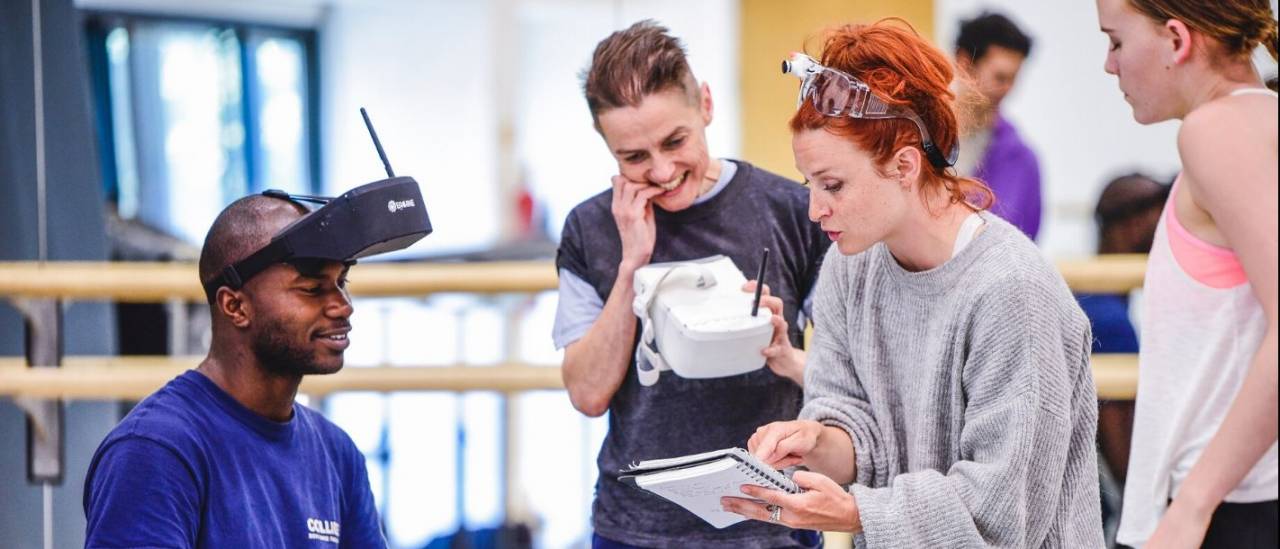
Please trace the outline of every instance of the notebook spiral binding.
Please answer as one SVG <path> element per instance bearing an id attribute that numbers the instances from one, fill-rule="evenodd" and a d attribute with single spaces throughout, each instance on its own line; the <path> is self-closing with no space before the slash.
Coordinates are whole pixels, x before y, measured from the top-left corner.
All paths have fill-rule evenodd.
<path id="1" fill-rule="evenodd" d="M 760 483 L 761 486 L 770 487 L 770 486 L 779 488 L 791 494 L 796 494 L 801 492 L 798 486 L 789 478 L 784 475 L 782 477 L 781 482 L 773 478 L 773 475 L 757 467 L 753 464 L 745 461 L 740 461 L 739 466 L 745 466 L 748 470 L 743 472 Z"/>

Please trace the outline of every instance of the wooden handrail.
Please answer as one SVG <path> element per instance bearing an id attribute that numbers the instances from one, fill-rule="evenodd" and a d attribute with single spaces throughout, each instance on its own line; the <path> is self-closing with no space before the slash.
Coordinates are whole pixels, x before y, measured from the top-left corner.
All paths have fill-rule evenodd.
<path id="1" fill-rule="evenodd" d="M 203 293 L 197 282 L 196 266 L 188 263 L 92 262 L 0 262 L 0 297 L 27 298 L 55 298 L 69 300 L 109 300 L 119 302 L 163 302 L 171 300 L 204 301 Z M 512 262 L 442 263 L 371 263 L 359 265 L 352 270 L 351 292 L 357 296 L 407 296 L 446 292 L 459 292 L 485 294 L 538 292 L 556 289 L 558 280 L 554 264 L 549 261 L 518 261 Z M 1145 256 L 1118 255 L 1082 260 L 1058 261 L 1057 266 L 1073 291 L 1088 293 L 1124 293 L 1141 286 L 1146 264 Z"/>
<path id="2" fill-rule="evenodd" d="M 66 358 L 62 368 L 27 368 L 21 358 L 0 358 L 0 396 L 97 400 L 141 399 L 183 371 L 196 366 L 202 357 L 100 357 L 79 356 Z M 563 389 L 559 367 L 517 363 L 505 363 L 489 366 L 406 366 L 348 367 L 331 376 L 306 376 L 300 389 L 302 393 L 318 396 L 340 391 L 484 391 L 513 392 Z M 1129 400 L 1134 398 L 1137 381 L 1137 355 L 1099 355 L 1092 358 L 1093 375 L 1100 399 Z"/>
<path id="3" fill-rule="evenodd" d="M 103 299 L 119 302 L 163 302 L 173 299 L 202 302 L 205 298 L 199 285 L 196 265 L 188 263 L 99 262 L 53 262 L 42 265 L 36 262 L 0 262 L 0 296 L 81 300 Z M 529 293 L 556 289 L 557 274 L 553 263 L 548 261 L 521 261 L 515 262 L 454 263 L 373 263 L 357 265 L 351 272 L 351 292 L 357 296 L 409 296 L 445 292 L 458 292 L 482 294 L 505 293 Z"/>
<path id="4" fill-rule="evenodd" d="M 1091 358 L 1091 367 L 1099 400 L 1135 400 L 1138 382 L 1138 354 L 1094 354 Z"/>
<path id="5" fill-rule="evenodd" d="M 0 297 L 81 300 L 102 299 L 124 302 L 162 302 L 174 299 L 196 301 L 204 299 L 192 264 L 111 262 L 0 262 Z M 19 358 L 0 358 L 0 395 L 92 399 L 142 398 L 185 369 L 195 366 L 199 357 L 68 357 L 60 369 L 28 369 Z M 528 293 L 556 289 L 557 279 L 554 264 L 546 261 L 478 263 L 376 263 L 361 265 L 352 273 L 352 293 L 358 296 L 391 296 L 422 295 L 439 292 L 491 293 Z M 558 368 L 509 363 L 486 367 L 446 366 L 348 368 L 333 376 L 309 376 L 300 389 L 307 394 L 321 395 L 336 391 L 375 391 L 428 390 L 451 391 L 488 390 L 505 392 L 562 388 Z M 1095 259 L 1057 262 L 1058 267 L 1074 292 L 1121 293 L 1141 286 L 1146 256 L 1107 256 Z M 1092 364 L 1100 398 L 1133 399 L 1136 386 L 1136 358 L 1132 355 L 1096 355 Z"/>
<path id="6" fill-rule="evenodd" d="M 1146 272 L 1147 256 L 1143 254 L 1117 254 L 1098 256 L 1088 259 L 1060 260 L 1055 264 L 1072 291 L 1077 293 L 1122 294 L 1142 287 Z"/>
<path id="7" fill-rule="evenodd" d="M 142 399 L 184 371 L 197 366 L 202 357 L 107 357 L 77 356 L 66 357 L 61 368 L 29 368 L 20 357 L 0 358 L 0 396 L 94 400 Z M 485 391 L 514 392 L 563 389 L 558 367 L 510 363 L 488 366 L 407 366 L 347 367 L 335 375 L 305 376 L 300 393 L 318 396 L 340 391 L 367 391 L 382 392 L 405 391 Z"/>

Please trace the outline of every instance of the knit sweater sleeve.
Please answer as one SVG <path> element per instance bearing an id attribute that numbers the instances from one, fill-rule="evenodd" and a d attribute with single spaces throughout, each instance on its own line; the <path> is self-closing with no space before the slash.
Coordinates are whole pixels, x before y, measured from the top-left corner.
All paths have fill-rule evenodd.
<path id="1" fill-rule="evenodd" d="M 805 372 L 805 403 L 799 417 L 842 429 L 848 433 L 854 445 L 855 482 L 868 485 L 884 485 L 887 480 L 886 459 L 880 435 L 864 388 L 852 363 L 848 331 L 852 286 L 856 283 L 851 271 L 864 267 L 862 260 L 840 256 L 836 246 L 831 246 L 823 262 L 815 291 L 813 308 L 814 324 L 812 347 L 808 353 Z"/>
<path id="2" fill-rule="evenodd" d="M 925 469 L 899 474 L 886 485 L 855 485 L 852 489 L 859 509 L 866 547 L 1041 547 L 1048 539 L 1071 540 L 1083 546 L 1100 546 L 1101 538 L 1085 523 L 1095 516 L 1077 520 L 1062 514 L 1061 501 L 1096 495 L 1096 457 L 1077 451 L 1081 447 L 1092 450 L 1097 420 L 1079 420 L 1078 406 L 1094 406 L 1092 381 L 1088 366 L 1089 328 L 1059 282 L 1041 270 L 1028 276 L 1027 268 L 1013 266 L 1010 275 L 975 298 L 971 314 L 961 316 L 968 325 L 955 327 L 966 334 L 967 353 L 957 358 L 965 399 L 959 443 L 960 454 L 947 470 Z M 1093 490 L 1083 483 L 1095 482 Z"/>

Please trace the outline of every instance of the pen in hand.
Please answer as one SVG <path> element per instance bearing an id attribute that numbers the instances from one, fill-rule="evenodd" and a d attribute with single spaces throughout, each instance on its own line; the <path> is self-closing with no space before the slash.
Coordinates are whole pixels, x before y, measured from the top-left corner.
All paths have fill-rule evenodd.
<path id="1" fill-rule="evenodd" d="M 764 286 L 763 277 L 766 271 L 769 255 L 769 249 L 764 247 L 762 258 L 756 280 L 756 285 L 751 312 L 751 316 L 754 317 L 757 315 L 758 309 L 762 294 L 762 290 Z"/>

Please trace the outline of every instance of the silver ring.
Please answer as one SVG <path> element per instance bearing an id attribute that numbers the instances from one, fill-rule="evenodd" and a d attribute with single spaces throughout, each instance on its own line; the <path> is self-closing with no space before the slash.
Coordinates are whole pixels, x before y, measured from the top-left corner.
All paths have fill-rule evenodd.
<path id="1" fill-rule="evenodd" d="M 780 523 L 780 516 L 783 509 L 779 506 L 775 505 L 768 505 L 767 508 L 772 512 L 769 518 L 769 522 L 776 523 Z"/>

